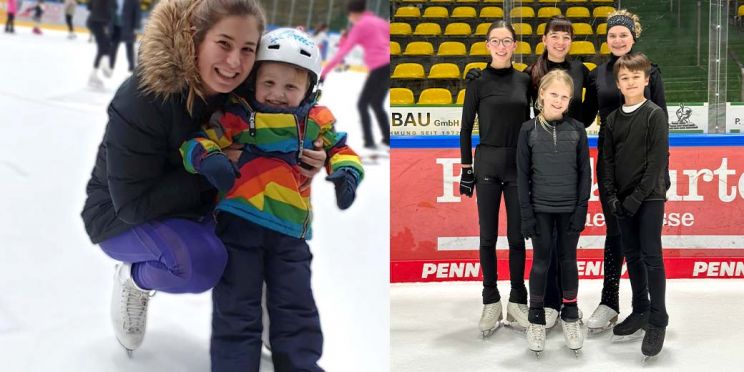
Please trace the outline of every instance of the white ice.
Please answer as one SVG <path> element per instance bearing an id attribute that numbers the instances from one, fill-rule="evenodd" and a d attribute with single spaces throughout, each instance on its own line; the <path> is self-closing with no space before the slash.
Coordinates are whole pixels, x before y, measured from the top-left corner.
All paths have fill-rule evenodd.
<path id="1" fill-rule="evenodd" d="M 480 282 L 395 284 L 391 286 L 391 370 L 396 371 L 565 371 L 603 371 L 607 372 L 651 370 L 658 371 L 742 371 L 741 353 L 744 342 L 744 325 L 740 316 L 744 303 L 742 292 L 744 279 L 675 279 L 666 281 L 666 303 L 669 319 L 664 348 L 656 358 L 642 363 L 641 340 L 624 343 L 610 343 L 611 331 L 593 337 L 587 336 L 578 359 L 565 345 L 560 324 L 548 332 L 545 349 L 539 360 L 528 350 L 525 336 L 509 328 L 500 327 L 490 338 L 483 339 L 477 327 L 482 308 Z M 602 280 L 580 280 L 578 299 L 580 308 L 587 320 L 599 302 Z M 631 311 L 631 294 L 629 281 L 622 278 L 620 286 L 620 321 Z M 508 301 L 509 281 L 500 281 L 498 285 L 503 301 Z"/>
<path id="2" fill-rule="evenodd" d="M 43 36 L 32 35 L 29 28 L 17 27 L 17 35 L 0 34 L 0 237 L 0 370 L 11 372 L 88 371 L 149 371 L 200 372 L 209 370 L 209 344 L 211 309 L 211 294 L 191 295 L 157 294 L 151 301 L 146 340 L 130 361 L 116 341 L 108 319 L 114 261 L 88 240 L 79 216 L 84 200 L 85 188 L 107 120 L 106 107 L 119 84 L 127 77 L 125 54 L 121 47 L 114 77 L 105 81 L 105 91 L 94 91 L 86 86 L 96 48 L 85 33 L 70 41 L 63 32 L 46 31 Z M 389 368 L 389 328 L 388 295 L 389 261 L 389 163 L 383 159 L 379 165 L 369 166 L 352 209 L 342 212 L 336 208 L 333 185 L 316 176 L 313 186 L 315 213 L 314 238 L 310 243 L 313 254 L 313 286 L 325 337 L 324 352 L 320 365 L 330 371 L 383 371 Z M 361 89 L 365 74 L 347 72 L 328 75 L 322 100 L 337 115 L 338 129 L 349 133 L 349 144 L 361 149 L 362 142 L 355 93 Z M 264 359 L 263 371 L 271 371 L 270 361 Z"/>

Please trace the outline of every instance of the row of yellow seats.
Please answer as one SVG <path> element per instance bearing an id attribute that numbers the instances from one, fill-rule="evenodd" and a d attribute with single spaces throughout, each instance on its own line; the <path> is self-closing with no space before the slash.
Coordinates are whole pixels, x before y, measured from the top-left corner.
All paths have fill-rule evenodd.
<path id="1" fill-rule="evenodd" d="M 462 22 L 456 22 L 447 24 L 443 33 L 440 25 L 436 23 L 420 23 L 413 31 L 410 24 L 406 23 L 394 22 L 391 26 L 390 32 L 392 36 L 449 36 L 458 37 L 481 36 L 485 37 L 491 23 L 481 23 L 476 26 L 475 32 L 473 32 L 470 24 Z M 589 23 L 573 23 L 572 25 L 574 36 L 601 35 L 605 35 L 607 31 L 607 23 L 602 23 L 597 26 L 595 32 Z M 537 26 L 534 33 L 532 25 L 525 23 L 512 23 L 515 33 L 519 36 L 529 36 L 536 35 L 540 36 L 544 34 L 546 23 L 542 23 Z"/>
<path id="2" fill-rule="evenodd" d="M 740 5 L 738 8 L 737 15 L 739 17 L 744 17 L 744 5 Z"/>
<path id="3" fill-rule="evenodd" d="M 504 3 L 504 0 L 395 0 L 396 3 L 412 4 L 433 3 L 441 4 L 460 3 Z M 513 3 L 532 3 L 547 4 L 570 3 L 615 3 L 615 0 L 514 0 Z"/>
<path id="4" fill-rule="evenodd" d="M 469 53 L 466 53 L 466 47 L 464 43 L 455 41 L 445 41 L 439 45 L 436 56 L 444 57 L 453 56 L 491 56 L 486 47 L 485 42 L 481 41 L 472 43 L 469 49 Z M 434 49 L 432 43 L 425 41 L 412 41 L 407 44 L 405 50 L 401 52 L 401 47 L 398 42 L 392 41 L 390 54 L 394 56 L 402 55 L 405 56 L 434 56 Z M 596 55 L 597 53 L 594 44 L 590 41 L 573 41 L 569 53 L 571 55 Z M 517 45 L 514 54 L 517 55 L 532 55 L 532 48 L 530 44 L 523 41 L 516 41 Z M 541 55 L 544 50 L 544 43 L 540 42 L 535 45 L 535 55 Z M 603 42 L 600 47 L 600 55 L 606 55 L 610 53 L 607 43 Z"/>
<path id="5" fill-rule="evenodd" d="M 471 68 L 486 69 L 487 62 L 472 62 L 467 64 L 463 70 L 462 76 L 458 65 L 453 63 L 437 63 L 431 66 L 428 76 L 426 75 L 422 64 L 416 63 L 401 63 L 396 66 L 391 77 L 395 79 L 464 79 Z M 522 63 L 514 62 L 513 67 L 519 71 L 524 71 L 528 65 Z M 590 71 L 596 68 L 596 64 L 588 62 L 583 63 Z"/>
<path id="6" fill-rule="evenodd" d="M 391 105 L 411 105 L 415 104 L 426 105 L 445 105 L 452 104 L 452 95 L 449 90 L 442 88 L 429 88 L 422 91 L 417 102 L 415 101 L 413 91 L 407 88 L 390 88 L 390 101 Z M 465 89 L 461 89 L 458 94 L 456 104 L 463 104 L 464 100 Z"/>
<path id="7" fill-rule="evenodd" d="M 446 7 L 438 6 L 431 6 L 424 9 L 423 16 L 419 8 L 414 6 L 405 6 L 397 9 L 393 18 L 420 18 L 429 19 L 452 18 L 504 18 L 503 8 L 490 6 L 482 7 L 479 13 L 475 7 L 465 6 L 460 6 L 453 8 L 451 15 Z M 510 18 L 522 18 L 526 19 L 535 18 L 548 19 L 554 16 L 562 15 L 561 9 L 557 7 L 544 7 L 538 8 L 537 12 L 531 7 L 520 6 L 513 8 L 510 12 Z M 591 13 L 588 7 L 580 6 L 573 6 L 566 9 L 565 17 L 570 18 L 605 18 L 616 9 L 609 6 L 599 6 L 594 8 Z"/>

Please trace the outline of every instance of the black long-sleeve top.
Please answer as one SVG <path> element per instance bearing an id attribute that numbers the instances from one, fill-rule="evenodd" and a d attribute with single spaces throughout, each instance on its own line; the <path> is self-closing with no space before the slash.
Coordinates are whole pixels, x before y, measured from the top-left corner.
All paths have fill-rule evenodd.
<path id="1" fill-rule="evenodd" d="M 609 200 L 616 198 L 626 206 L 630 205 L 636 209 L 644 200 L 665 200 L 666 188 L 665 180 L 668 161 L 668 125 L 666 116 L 662 109 L 650 100 L 649 99 L 632 113 L 625 113 L 621 108 L 608 115 L 605 125 L 604 156 L 605 167 L 602 173 L 602 180 Z"/>
<path id="2" fill-rule="evenodd" d="M 472 133 L 476 114 L 478 114 L 480 143 L 488 146 L 513 148 L 516 150 L 519 132 L 522 123 L 529 119 L 529 93 L 530 77 L 525 73 L 517 71 L 510 67 L 502 69 L 495 69 L 489 65 L 480 77 L 469 82 L 467 86 L 462 112 L 460 139 L 461 159 L 461 164 L 472 164 Z"/>
<path id="3" fill-rule="evenodd" d="M 586 128 L 592 124 L 597 113 L 597 93 L 593 84 L 590 84 L 589 70 L 583 63 L 577 60 L 566 61 L 558 63 L 546 59 L 548 72 L 558 68 L 565 70 L 571 77 L 573 81 L 574 87 L 568 109 L 567 116 L 582 122 Z M 530 97 L 534 107 L 538 97 L 538 87 L 530 84 Z M 532 64 L 524 71 L 531 76 L 532 70 L 536 66 Z M 582 88 L 586 88 L 585 98 L 582 103 Z M 538 109 L 533 107 L 535 116 L 539 113 Z"/>

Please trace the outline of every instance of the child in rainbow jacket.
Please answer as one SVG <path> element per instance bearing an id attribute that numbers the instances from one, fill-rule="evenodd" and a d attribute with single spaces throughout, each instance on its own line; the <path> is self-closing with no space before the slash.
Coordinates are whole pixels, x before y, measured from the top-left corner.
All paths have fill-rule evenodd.
<path id="1" fill-rule="evenodd" d="M 203 174 L 221 193 L 216 208 L 217 223 L 216 232 L 227 248 L 229 258 L 225 272 L 213 291 L 213 313 L 211 350 L 212 370 L 259 370 L 262 324 L 262 285 L 266 283 L 267 306 L 271 321 L 270 340 L 274 365 L 277 370 L 321 370 L 316 364 L 321 355 L 323 338 L 312 292 L 310 266 L 312 255 L 306 242 L 312 237 L 310 189 L 300 187 L 307 179 L 299 172 L 301 151 L 305 148 L 311 149 L 316 138 L 321 138 L 328 158 L 326 168 L 330 175 L 326 179 L 334 183 L 338 208 L 346 209 L 354 202 L 357 187 L 364 174 L 360 159 L 346 143 L 346 134 L 334 130 L 335 118 L 327 108 L 316 104 L 319 94 L 316 88 L 321 68 L 320 52 L 311 37 L 299 30 L 283 28 L 266 33 L 260 41 L 254 74 L 249 80 L 248 100 L 233 93 L 221 111 L 216 112 L 198 135 L 180 146 L 184 165 L 189 172 Z M 221 150 L 241 144 L 242 153 L 236 167 Z"/>

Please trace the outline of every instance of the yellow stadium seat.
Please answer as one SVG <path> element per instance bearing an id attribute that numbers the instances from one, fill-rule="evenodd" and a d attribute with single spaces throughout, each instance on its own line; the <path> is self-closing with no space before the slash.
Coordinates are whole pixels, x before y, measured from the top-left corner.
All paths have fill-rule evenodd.
<path id="1" fill-rule="evenodd" d="M 441 43 L 438 48 L 437 56 L 466 56 L 467 54 L 466 46 L 461 42 L 447 41 Z"/>
<path id="2" fill-rule="evenodd" d="M 469 55 L 472 56 L 489 56 L 490 54 L 487 49 L 484 41 L 479 41 L 481 42 L 475 42 L 470 46 Z"/>
<path id="3" fill-rule="evenodd" d="M 390 46 L 390 55 L 400 55 L 401 53 L 401 48 L 399 43 L 397 42 L 391 41 Z"/>
<path id="4" fill-rule="evenodd" d="M 431 6 L 424 9 L 424 14 L 423 12 L 422 18 L 432 19 L 433 18 L 448 18 L 449 14 L 447 8 L 439 6 Z"/>
<path id="5" fill-rule="evenodd" d="M 607 33 L 607 23 L 600 23 L 596 28 L 596 34 L 602 36 L 606 35 Z"/>
<path id="6" fill-rule="evenodd" d="M 535 35 L 544 35 L 545 33 L 546 23 L 540 23 L 537 27 L 535 33 Z"/>
<path id="7" fill-rule="evenodd" d="M 422 3 L 426 1 L 427 0 L 401 0 L 402 2 L 409 3 Z"/>
<path id="8" fill-rule="evenodd" d="M 446 89 L 440 88 L 429 88 L 422 91 L 419 97 L 418 104 L 443 105 L 452 104 L 452 96 L 450 91 Z"/>
<path id="9" fill-rule="evenodd" d="M 520 41 L 516 41 L 517 46 L 514 52 L 515 55 L 528 55 L 532 53 L 532 50 L 530 44 L 526 42 Z"/>
<path id="10" fill-rule="evenodd" d="M 397 9 L 395 13 L 394 18 L 417 18 L 421 16 L 419 8 L 414 6 L 405 6 Z"/>
<path id="11" fill-rule="evenodd" d="M 573 32 L 575 36 L 578 36 L 593 35 L 594 33 L 590 24 L 586 23 L 573 23 L 572 26 Z"/>
<path id="12" fill-rule="evenodd" d="M 441 26 L 436 23 L 432 23 L 424 22 L 426 23 L 421 23 L 417 25 L 412 35 L 421 36 L 438 36 L 442 34 Z"/>
<path id="13" fill-rule="evenodd" d="M 413 105 L 415 102 L 413 93 L 410 89 L 406 88 L 390 88 L 390 105 Z"/>
<path id="14" fill-rule="evenodd" d="M 573 41 L 569 53 L 571 55 L 592 55 L 597 54 L 593 43 L 589 41 Z"/>
<path id="15" fill-rule="evenodd" d="M 433 45 L 429 42 L 416 41 L 414 42 L 409 42 L 406 46 L 405 51 L 404 49 L 403 55 L 408 56 L 431 56 L 434 52 Z"/>
<path id="16" fill-rule="evenodd" d="M 411 35 L 412 31 L 411 25 L 407 23 L 395 22 L 394 22 L 390 24 L 390 35 L 395 36 L 406 36 Z"/>
<path id="17" fill-rule="evenodd" d="M 539 42 L 535 47 L 535 55 L 540 55 L 544 53 L 545 47 L 543 42 Z"/>
<path id="18" fill-rule="evenodd" d="M 421 79 L 425 78 L 425 73 L 422 65 L 417 63 L 401 63 L 396 66 L 393 73 L 392 78 L 395 79 Z"/>
<path id="19" fill-rule="evenodd" d="M 516 35 L 521 36 L 528 36 L 532 35 L 532 27 L 530 24 L 526 23 L 513 23 L 512 25 L 515 31 Z"/>
<path id="20" fill-rule="evenodd" d="M 559 8 L 555 7 L 543 7 L 538 9 L 537 18 L 547 19 L 548 18 L 562 14 Z"/>
<path id="21" fill-rule="evenodd" d="M 483 3 L 502 3 L 505 1 L 503 0 L 483 0 Z"/>
<path id="22" fill-rule="evenodd" d="M 595 63 L 587 62 L 582 63 L 586 66 L 589 71 L 591 71 L 597 67 L 597 65 Z"/>
<path id="23" fill-rule="evenodd" d="M 480 9 L 479 18 L 487 18 L 485 19 L 494 18 L 502 18 L 504 17 L 504 13 L 502 8 L 493 6 L 486 6 Z"/>
<path id="24" fill-rule="evenodd" d="M 456 104 L 462 105 L 463 103 L 464 105 L 465 91 L 466 91 L 465 89 L 461 89 L 458 93 L 457 95 Z"/>
<path id="25" fill-rule="evenodd" d="M 558 3 L 562 2 L 559 0 L 539 0 L 538 2 L 541 4 L 554 4 L 552 5 L 557 6 L 557 2 Z"/>
<path id="26" fill-rule="evenodd" d="M 490 27 L 491 23 L 480 23 L 482 24 L 478 24 L 475 31 L 474 36 L 482 36 L 485 38 L 487 32 Z"/>
<path id="27" fill-rule="evenodd" d="M 566 3 L 584 3 L 588 2 L 588 0 L 566 0 Z M 613 1 L 615 0 L 611 0 L 609 1 Z"/>
<path id="28" fill-rule="evenodd" d="M 533 9 L 534 8 L 521 6 L 520 7 L 516 7 L 511 10 L 510 13 L 510 18 L 517 18 L 530 19 L 535 17 L 535 13 Z"/>
<path id="29" fill-rule="evenodd" d="M 743 17 L 744 15 L 744 5 L 740 5 L 738 8 L 737 16 L 739 17 Z"/>
<path id="30" fill-rule="evenodd" d="M 432 3 L 452 3 L 452 0 L 430 0 L 427 2 Z"/>
<path id="31" fill-rule="evenodd" d="M 431 79 L 460 79 L 460 71 L 458 65 L 451 63 L 437 63 L 432 66 L 429 73 L 428 78 Z"/>
<path id="32" fill-rule="evenodd" d="M 528 65 L 524 63 L 515 62 L 513 63 L 512 64 L 514 69 L 515 69 L 519 71 L 524 71 L 528 66 Z"/>
<path id="33" fill-rule="evenodd" d="M 477 3 L 480 1 L 478 0 L 456 0 L 456 3 Z"/>
<path id="34" fill-rule="evenodd" d="M 476 68 L 482 70 L 484 69 L 489 65 L 485 62 L 471 62 L 466 65 L 463 71 L 462 79 L 463 78 L 464 80 L 467 75 L 467 74 L 471 69 Z"/>
<path id="35" fill-rule="evenodd" d="M 470 25 L 466 23 L 456 22 L 458 23 L 451 23 L 446 26 L 444 34 L 446 36 L 470 36 L 472 32 Z"/>
<path id="36" fill-rule="evenodd" d="M 464 6 L 458 6 L 460 7 L 455 7 L 450 15 L 450 18 L 476 18 L 477 14 L 476 10 L 474 7 Z"/>
<path id="37" fill-rule="evenodd" d="M 615 11 L 615 8 L 608 6 L 598 6 L 600 7 L 595 7 L 593 10 L 593 17 L 596 18 L 606 18 L 612 13 Z"/>
<path id="38" fill-rule="evenodd" d="M 610 50 L 606 42 L 603 42 L 600 47 L 600 54 L 603 55 L 608 55 L 610 54 Z"/>
<path id="39" fill-rule="evenodd" d="M 569 7 L 566 11 L 566 17 L 570 19 L 573 18 L 588 18 L 590 17 L 590 13 L 588 8 L 581 6 L 575 6 L 573 7 Z"/>
<path id="40" fill-rule="evenodd" d="M 592 3 L 615 3 L 616 0 L 592 0 Z"/>
<path id="41" fill-rule="evenodd" d="M 515 0 L 512 2 L 517 3 L 532 3 L 535 1 L 533 0 Z"/>

